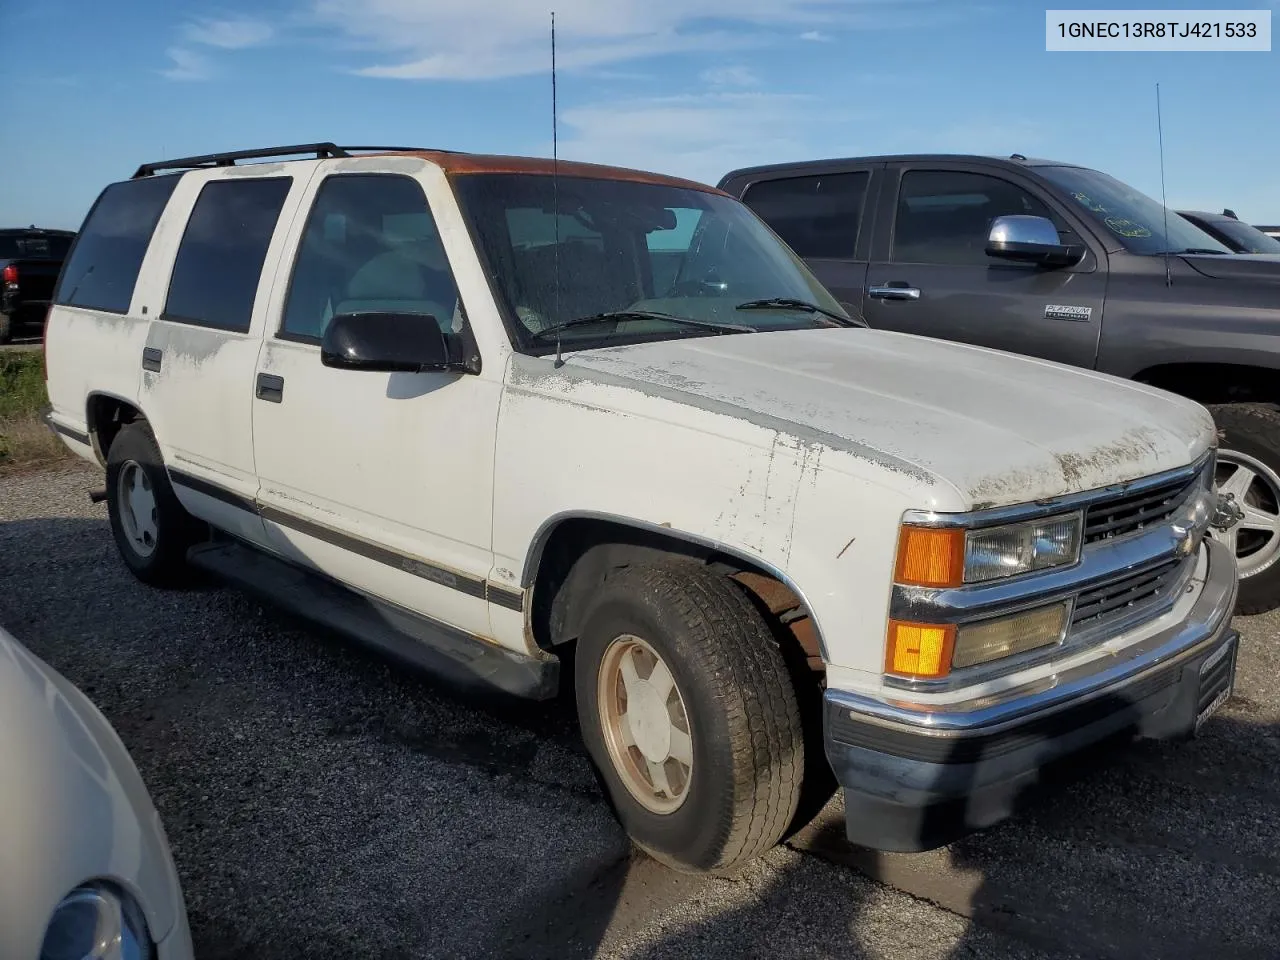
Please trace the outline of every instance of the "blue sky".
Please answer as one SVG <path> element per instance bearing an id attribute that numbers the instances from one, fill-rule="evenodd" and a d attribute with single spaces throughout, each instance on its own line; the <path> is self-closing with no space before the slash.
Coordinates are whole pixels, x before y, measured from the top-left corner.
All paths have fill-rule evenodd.
<path id="1" fill-rule="evenodd" d="M 1159 197 L 1154 83 L 1161 82 L 1169 204 L 1215 210 L 1228 206 L 1255 223 L 1280 223 L 1280 53 L 1045 53 L 1044 7 L 1123 8 L 1138 3 L 933 0 L 228 0 L 213 4 L 173 0 L 8 0 L 3 9 L 4 148 L 0 150 L 0 223 L 76 227 L 99 188 L 147 161 L 224 149 L 324 140 L 550 155 L 549 10 L 556 8 L 559 34 L 561 156 L 659 170 L 714 182 L 731 168 L 751 163 L 902 151 L 1021 153 L 1095 166 Z M 1275 7 L 1280 0 L 1163 2 L 1161 8 Z"/>

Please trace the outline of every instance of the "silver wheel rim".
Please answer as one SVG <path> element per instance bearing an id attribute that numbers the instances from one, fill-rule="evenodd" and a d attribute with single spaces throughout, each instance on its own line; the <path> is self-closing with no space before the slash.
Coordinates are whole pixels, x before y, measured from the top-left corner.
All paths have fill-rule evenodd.
<path id="1" fill-rule="evenodd" d="M 1237 503 L 1244 511 L 1244 519 L 1227 531 L 1212 530 L 1211 534 L 1235 553 L 1241 578 L 1254 576 L 1270 568 L 1280 557 L 1280 475 L 1256 458 L 1235 450 L 1222 450 L 1219 454 L 1215 480 L 1220 492 L 1233 494 Z"/>
<path id="2" fill-rule="evenodd" d="M 151 482 L 144 468 L 138 462 L 130 460 L 122 464 L 118 473 L 116 494 L 117 510 L 123 531 L 133 550 L 142 558 L 148 557 L 155 551 L 158 537 L 158 522 L 156 501 Z"/>
<path id="3" fill-rule="evenodd" d="M 598 674 L 598 701 L 604 739 L 613 767 L 632 796 L 650 812 L 669 815 L 681 806 L 688 794 L 694 760 L 690 725 L 683 697 L 667 664 L 646 641 L 628 633 L 615 638 L 606 649 Z"/>

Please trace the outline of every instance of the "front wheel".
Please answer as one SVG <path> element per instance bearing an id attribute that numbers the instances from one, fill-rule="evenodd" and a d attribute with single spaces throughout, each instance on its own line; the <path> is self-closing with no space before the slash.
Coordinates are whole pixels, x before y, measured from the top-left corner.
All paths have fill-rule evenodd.
<path id="1" fill-rule="evenodd" d="M 597 594 L 578 643 L 576 658 L 576 696 L 583 738 L 619 820 L 635 843 L 658 860 L 683 871 L 731 872 L 777 844 L 795 814 L 803 776 L 804 746 L 796 697 L 781 652 L 762 617 L 735 583 L 688 562 L 627 567 L 612 574 Z"/>
<path id="2" fill-rule="evenodd" d="M 1280 410 L 1268 404 L 1227 404 L 1210 408 L 1220 433 L 1220 446 L 1215 478 L 1219 491 L 1233 494 L 1237 503 L 1244 510 L 1244 519 L 1224 533 L 1213 532 L 1236 554 L 1240 578 L 1240 588 L 1237 612 L 1248 614 L 1261 613 L 1280 606 Z"/>

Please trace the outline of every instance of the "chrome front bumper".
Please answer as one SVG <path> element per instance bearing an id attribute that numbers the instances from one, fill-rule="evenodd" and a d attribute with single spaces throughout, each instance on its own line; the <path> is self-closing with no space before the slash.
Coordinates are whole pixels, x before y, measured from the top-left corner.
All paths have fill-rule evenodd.
<path id="1" fill-rule="evenodd" d="M 846 793 L 846 822 L 851 841 L 884 850 L 919 850 L 933 848 L 967 831 L 994 823 L 1011 814 L 1015 799 L 1046 764 L 1124 731 L 1164 739 L 1192 733 L 1208 703 L 1214 709 L 1233 686 L 1237 636 L 1229 625 L 1237 589 L 1235 557 L 1217 541 L 1204 540 L 1208 566 L 1200 594 L 1182 620 L 1114 653 L 1005 693 L 933 706 L 890 697 L 876 698 L 835 690 L 826 691 L 826 755 Z"/>

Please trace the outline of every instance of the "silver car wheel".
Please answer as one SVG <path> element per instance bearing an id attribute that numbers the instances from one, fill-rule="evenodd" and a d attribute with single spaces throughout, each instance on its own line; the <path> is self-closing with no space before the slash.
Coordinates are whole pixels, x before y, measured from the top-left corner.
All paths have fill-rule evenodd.
<path id="1" fill-rule="evenodd" d="M 1280 478 L 1273 469 L 1254 457 L 1236 450 L 1223 450 L 1219 453 L 1215 480 L 1220 492 L 1233 494 L 1237 503 L 1244 511 L 1244 518 L 1226 532 L 1212 530 L 1212 535 L 1235 553 L 1241 579 L 1256 575 L 1271 567 L 1280 557 Z"/>
<path id="2" fill-rule="evenodd" d="M 156 550 L 158 534 L 157 504 L 151 482 L 144 468 L 137 461 L 129 460 L 121 465 L 117 480 L 117 503 L 121 525 L 133 549 L 142 558 L 148 557 Z"/>

